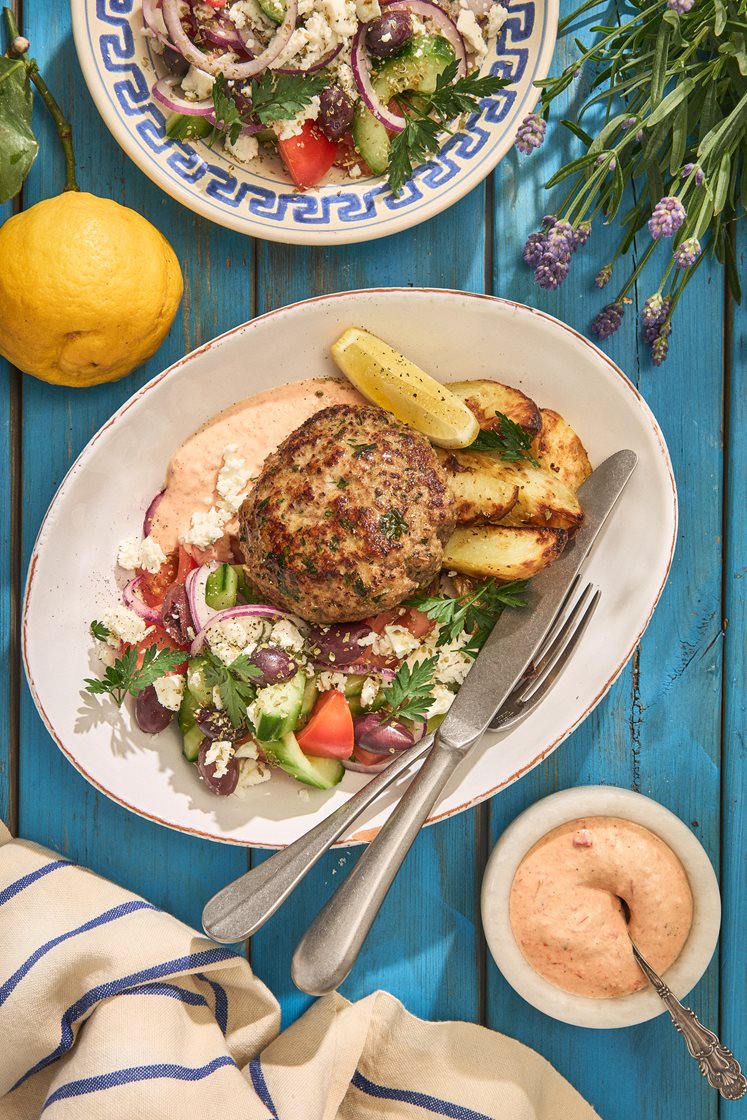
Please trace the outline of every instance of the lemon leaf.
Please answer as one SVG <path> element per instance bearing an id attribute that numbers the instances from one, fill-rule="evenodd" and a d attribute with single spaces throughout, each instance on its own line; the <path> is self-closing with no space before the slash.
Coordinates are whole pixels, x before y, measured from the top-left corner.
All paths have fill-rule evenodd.
<path id="1" fill-rule="evenodd" d="M 38 145 L 31 128 L 33 98 L 24 63 L 18 59 L 10 59 L 3 56 L 0 60 L 0 203 L 6 202 L 19 192 L 38 152 Z"/>

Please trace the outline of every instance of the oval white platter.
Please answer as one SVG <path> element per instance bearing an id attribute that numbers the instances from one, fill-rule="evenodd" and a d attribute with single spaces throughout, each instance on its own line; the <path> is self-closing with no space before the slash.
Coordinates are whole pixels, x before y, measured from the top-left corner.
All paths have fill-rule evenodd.
<path id="1" fill-rule="evenodd" d="M 601 700 L 630 657 L 649 620 L 668 575 L 676 537 L 676 490 L 666 447 L 657 422 L 633 385 L 597 347 L 568 327 L 540 311 L 492 297 L 443 290 L 387 289 L 358 291 L 317 298 L 271 312 L 216 339 L 182 359 L 139 390 L 92 439 L 67 474 L 43 522 L 30 563 L 23 618 L 23 657 L 33 697 L 50 733 L 71 762 L 101 791 L 139 814 L 179 830 L 227 842 L 262 847 L 281 847 L 299 836 L 359 788 L 366 778 L 352 773 L 332 792 L 307 791 L 281 773 L 242 800 L 212 796 L 182 757 L 176 728 L 154 739 L 136 729 L 130 714 L 86 695 L 82 681 L 100 670 L 92 654 L 88 622 L 117 597 L 114 566 L 119 541 L 141 531 L 144 508 L 163 484 L 167 464 L 176 447 L 213 414 L 247 396 L 290 381 L 337 372 L 329 355 L 330 345 L 347 326 L 360 325 L 381 336 L 441 380 L 490 377 L 521 387 L 541 405 L 559 410 L 580 433 L 594 465 L 619 448 L 631 448 L 639 455 L 638 467 L 586 568 L 603 593 L 599 608 L 567 671 L 540 706 L 508 735 L 488 734 L 446 789 L 432 819 L 444 818 L 481 802 L 537 764 L 569 734 Z M 344 843 L 367 841 L 385 820 L 402 787 L 399 782 L 365 816 Z M 50 633 L 51 618 L 56 633 L 65 635 L 65 658 Z"/>
<path id="2" fill-rule="evenodd" d="M 123 150 L 148 177 L 181 204 L 223 226 L 256 237 L 291 244 L 327 245 L 367 241 L 409 229 L 448 208 L 483 181 L 512 147 L 518 125 L 535 104 L 540 93 L 534 82 L 547 75 L 554 50 L 558 17 L 558 0 L 503 0 L 510 14 L 497 40 L 493 41 L 481 71 L 506 78 L 510 83 L 449 136 L 438 156 L 417 168 L 399 196 L 394 198 L 383 177 L 369 176 L 353 180 L 345 176 L 303 193 L 294 188 L 277 155 L 267 155 L 244 166 L 227 156 L 219 143 L 211 148 L 206 141 L 177 142 L 166 136 L 164 111 L 150 94 L 153 83 L 165 73 L 163 63 L 143 33 L 142 0 L 72 0 L 73 31 L 78 58 L 90 93 L 107 127 Z"/>

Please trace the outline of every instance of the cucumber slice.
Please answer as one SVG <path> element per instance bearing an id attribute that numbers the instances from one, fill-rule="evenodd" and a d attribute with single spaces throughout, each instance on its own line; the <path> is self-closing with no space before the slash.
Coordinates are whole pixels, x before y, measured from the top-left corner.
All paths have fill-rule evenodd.
<path id="1" fill-rule="evenodd" d="M 304 755 L 294 735 L 290 733 L 275 741 L 264 744 L 263 748 L 268 761 L 275 764 L 297 780 L 316 788 L 325 790 L 333 787 L 341 781 L 345 771 L 341 762 L 336 759 L 314 758 Z"/>
<path id="2" fill-rule="evenodd" d="M 189 140 L 206 138 L 212 131 L 212 126 L 206 118 L 190 115 L 176 113 L 171 115 L 167 121 L 165 132 L 170 138 L 178 140 Z"/>
<path id="3" fill-rule="evenodd" d="M 305 725 L 316 703 L 318 695 L 318 690 L 315 677 L 311 677 L 306 680 L 303 699 L 297 723 L 297 729 Z"/>
<path id="4" fill-rule="evenodd" d="M 227 563 L 223 563 L 216 570 L 208 576 L 205 587 L 205 597 L 207 606 L 217 611 L 228 609 L 236 605 L 239 580 L 234 568 Z"/>
<path id="5" fill-rule="evenodd" d="M 183 737 L 182 748 L 184 756 L 191 762 L 196 761 L 204 736 L 203 731 L 195 724 L 194 713 L 202 705 L 192 694 L 188 689 L 186 689 L 177 715 L 179 727 Z"/>
<path id="6" fill-rule="evenodd" d="M 258 692 L 254 718 L 257 738 L 264 742 L 278 739 L 296 727 L 303 703 L 306 684 L 306 677 L 300 669 L 290 680 L 265 687 Z"/>
<path id="7" fill-rule="evenodd" d="M 363 674 L 350 674 L 347 678 L 345 684 L 345 696 L 348 698 L 360 696 L 367 676 Z"/>
<path id="8" fill-rule="evenodd" d="M 435 89 L 437 78 L 455 57 L 453 49 L 445 38 L 433 35 L 420 35 L 413 38 L 399 54 L 386 61 L 378 71 L 372 81 L 373 89 L 384 105 L 395 95 L 406 90 L 412 90 L 430 93 Z M 355 147 L 368 165 L 375 174 L 384 174 L 389 162 L 390 140 L 385 128 L 366 108 L 360 100 L 356 106 L 352 130 Z"/>
<path id="9" fill-rule="evenodd" d="M 258 0 L 259 7 L 270 19 L 279 24 L 283 21 L 285 14 L 285 5 L 282 0 Z"/>
<path id="10" fill-rule="evenodd" d="M 187 687 L 186 692 L 190 693 L 196 703 L 195 707 L 211 705 L 213 698 L 212 689 L 205 683 L 204 670 L 206 659 L 202 657 L 198 657 L 189 661 L 186 676 Z"/>

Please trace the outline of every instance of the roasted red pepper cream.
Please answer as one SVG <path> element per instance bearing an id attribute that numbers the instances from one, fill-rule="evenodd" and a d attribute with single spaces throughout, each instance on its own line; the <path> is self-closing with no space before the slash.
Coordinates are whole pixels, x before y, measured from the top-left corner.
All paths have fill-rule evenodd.
<path id="1" fill-rule="evenodd" d="M 647 829 L 628 820 L 601 816 L 574 820 L 557 827 L 536 843 L 523 859 L 515 875 L 510 893 L 510 922 L 522 954 L 537 973 L 561 989 L 582 996 L 598 998 L 628 995 L 646 986 L 646 980 L 631 954 L 630 936 L 657 973 L 664 974 L 681 952 L 692 924 L 693 902 L 687 875 L 678 857 L 660 838 Z M 619 898 L 625 899 L 630 911 L 630 926 L 626 922 Z"/>

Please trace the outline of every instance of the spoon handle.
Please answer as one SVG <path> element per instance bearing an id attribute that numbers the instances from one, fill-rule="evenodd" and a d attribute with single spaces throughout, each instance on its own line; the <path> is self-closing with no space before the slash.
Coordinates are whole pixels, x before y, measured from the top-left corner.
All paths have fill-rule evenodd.
<path id="1" fill-rule="evenodd" d="M 692 1010 L 681 1003 L 643 957 L 634 943 L 633 952 L 637 962 L 666 1006 L 675 1027 L 683 1036 L 691 1056 L 696 1059 L 703 1075 L 712 1087 L 718 1090 L 722 1097 L 728 1100 L 739 1100 L 747 1091 L 747 1081 L 738 1062 L 727 1047 L 722 1044 L 715 1033 L 703 1025 Z"/>

